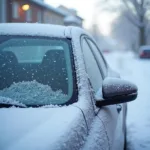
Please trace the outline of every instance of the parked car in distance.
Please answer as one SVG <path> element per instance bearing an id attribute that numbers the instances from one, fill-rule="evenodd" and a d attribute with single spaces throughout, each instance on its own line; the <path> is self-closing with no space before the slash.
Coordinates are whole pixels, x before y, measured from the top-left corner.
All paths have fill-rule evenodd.
<path id="1" fill-rule="evenodd" d="M 69 27 L 52 25 L 20 23 L 7 24 L 0 24 L 0 150 L 87 150 L 99 150 L 103 149 L 108 150 L 123 150 L 125 145 L 126 125 L 127 102 L 134 100 L 137 96 L 137 86 L 120 78 L 119 74 L 111 69 L 105 60 L 92 36 L 83 30 L 77 27 Z"/>
<path id="2" fill-rule="evenodd" d="M 139 49 L 139 57 L 142 58 L 150 58 L 150 45 L 144 45 L 145 46 L 141 46 Z"/>

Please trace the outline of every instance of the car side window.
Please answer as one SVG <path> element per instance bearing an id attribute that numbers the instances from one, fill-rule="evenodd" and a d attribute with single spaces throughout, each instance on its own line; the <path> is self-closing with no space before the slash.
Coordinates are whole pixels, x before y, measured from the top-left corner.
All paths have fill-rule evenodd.
<path id="1" fill-rule="evenodd" d="M 85 64 L 87 73 L 92 86 L 95 92 L 97 92 L 102 85 L 102 83 L 103 79 L 100 71 L 94 56 L 88 44 L 84 38 L 82 41 L 82 48 Z"/>
<path id="2" fill-rule="evenodd" d="M 100 53 L 100 51 L 95 44 L 95 42 L 94 44 L 91 40 L 87 39 L 87 40 L 91 47 L 94 53 L 95 57 L 96 57 L 99 64 L 102 70 L 104 76 L 108 75 L 107 74 L 107 67 L 105 63 L 103 58 L 102 57 Z"/>

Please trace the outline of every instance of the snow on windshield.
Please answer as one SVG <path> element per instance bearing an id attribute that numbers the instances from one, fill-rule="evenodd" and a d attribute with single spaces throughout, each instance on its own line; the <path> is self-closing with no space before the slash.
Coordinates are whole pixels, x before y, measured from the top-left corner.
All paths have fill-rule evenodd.
<path id="1" fill-rule="evenodd" d="M 6 97 L 4 97 L 0 96 L 0 103 L 3 104 L 9 104 L 19 106 L 25 107 L 27 106 L 23 104 L 10 98 Z"/>
<path id="2" fill-rule="evenodd" d="M 67 95 L 63 94 L 61 90 L 53 91 L 50 86 L 41 84 L 34 80 L 35 81 L 28 82 L 30 81 L 24 82 L 13 83 L 9 88 L 6 88 L 0 91 L 0 96 L 9 98 L 9 102 L 12 98 L 12 100 L 20 102 L 26 105 L 43 105 L 58 104 L 58 103 L 60 104 L 64 102 L 64 99 L 67 99 Z"/>

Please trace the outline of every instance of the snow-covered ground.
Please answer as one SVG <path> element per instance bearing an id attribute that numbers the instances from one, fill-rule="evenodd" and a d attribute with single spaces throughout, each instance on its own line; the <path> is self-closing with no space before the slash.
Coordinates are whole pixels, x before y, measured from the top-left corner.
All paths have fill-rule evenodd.
<path id="1" fill-rule="evenodd" d="M 128 52 L 129 53 L 116 53 L 106 54 L 105 57 L 108 62 L 112 68 L 118 71 L 121 75 L 121 77 L 130 81 L 131 81 L 137 85 L 139 90 L 138 98 L 134 101 L 130 103 L 128 103 L 127 126 L 127 149 L 130 150 L 150 150 L 150 60 L 143 60 L 136 58 L 133 54 Z"/>

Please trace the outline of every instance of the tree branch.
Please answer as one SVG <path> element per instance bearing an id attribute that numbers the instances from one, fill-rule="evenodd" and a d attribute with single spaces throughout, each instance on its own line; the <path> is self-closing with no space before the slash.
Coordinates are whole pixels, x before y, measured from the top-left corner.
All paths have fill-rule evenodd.
<path id="1" fill-rule="evenodd" d="M 142 26 L 135 20 L 128 15 L 130 14 L 124 14 L 127 19 L 135 26 L 139 28 L 140 27 Z"/>
<path id="2" fill-rule="evenodd" d="M 144 7 L 143 8 L 144 4 L 144 0 L 141 0 L 141 4 L 140 2 L 139 4 L 137 0 L 131 0 L 132 3 L 133 1 L 133 5 L 136 11 L 139 16 L 144 16 L 146 11 Z"/>
<path id="3" fill-rule="evenodd" d="M 144 26 L 144 23 L 142 22 L 140 22 L 139 18 L 136 18 L 139 16 L 135 16 L 134 17 L 133 12 L 129 6 L 128 2 L 126 1 L 128 0 L 122 0 L 124 3 L 129 13 L 125 13 L 125 15 L 130 22 L 134 25 L 139 28 Z M 137 1 L 138 0 L 131 0 L 130 3 L 131 1 L 136 10 L 137 11 L 139 7 Z M 138 11 L 137 14 L 138 15 L 139 15 Z M 137 9 L 135 8 L 138 7 Z M 130 17 L 129 15 L 130 13 Z"/>

